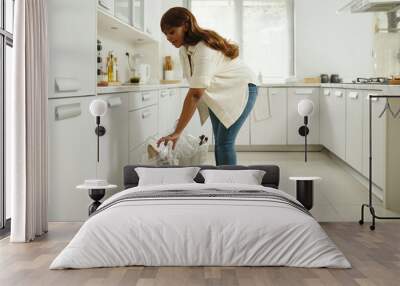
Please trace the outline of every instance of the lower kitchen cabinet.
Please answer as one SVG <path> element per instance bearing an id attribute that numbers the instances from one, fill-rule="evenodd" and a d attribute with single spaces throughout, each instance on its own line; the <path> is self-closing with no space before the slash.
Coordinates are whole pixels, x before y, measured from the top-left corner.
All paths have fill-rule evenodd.
<path id="1" fill-rule="evenodd" d="M 332 102 L 331 100 L 332 108 L 333 112 L 330 113 L 332 123 L 332 128 L 327 132 L 331 132 L 332 136 L 332 150 L 337 156 L 343 160 L 345 160 L 346 144 L 346 104 L 345 89 L 334 89 L 331 96 Z"/>
<path id="2" fill-rule="evenodd" d="M 101 118 L 101 125 L 105 127 L 106 131 L 105 135 L 100 138 L 100 161 L 98 164 L 97 170 L 99 178 L 106 178 L 110 183 L 118 185 L 119 188 L 107 191 L 107 196 L 122 189 L 123 187 L 123 167 L 128 164 L 128 145 L 129 141 L 128 134 L 128 93 L 122 93 L 120 94 L 114 94 L 98 96 L 98 98 L 103 99 L 108 103 L 107 115 Z M 94 134 L 95 122 L 95 118 L 92 118 L 93 132 Z"/>
<path id="3" fill-rule="evenodd" d="M 51 99 L 48 103 L 48 141 L 49 145 L 48 176 L 48 217 L 50 221 L 75 221 L 84 220 L 88 216 L 87 208 L 91 201 L 87 193 L 76 189 L 75 186 L 82 183 L 86 179 L 95 178 L 96 174 L 96 137 L 94 133 L 95 123 L 95 119 L 89 112 L 89 104 L 96 96 L 88 96 L 88 97 L 57 99 Z"/>
<path id="4" fill-rule="evenodd" d="M 320 142 L 324 147 L 333 152 L 333 135 L 331 131 L 333 128 L 335 122 L 333 121 L 335 111 L 333 108 L 332 100 L 333 94 L 332 89 L 328 88 L 323 88 L 320 93 Z"/>
<path id="5" fill-rule="evenodd" d="M 158 130 L 160 135 L 163 136 L 167 135 L 173 132 L 180 115 L 182 107 L 179 91 L 178 89 L 163 89 L 159 91 L 158 112 L 158 118 L 159 128 Z"/>
<path id="6" fill-rule="evenodd" d="M 85 179 L 93 179 L 97 178 L 106 179 L 113 184 L 117 184 L 121 188 L 123 184 L 122 169 L 128 162 L 128 137 L 127 133 L 128 123 L 128 98 L 127 93 L 118 94 L 60 99 L 51 99 L 48 104 L 49 134 L 49 170 L 48 213 L 50 221 L 82 221 L 88 218 L 88 207 L 91 202 L 87 191 L 77 190 L 76 186 L 83 183 Z M 109 107 L 105 116 L 101 117 L 101 125 L 105 127 L 106 132 L 100 139 L 100 162 L 97 164 L 97 137 L 95 133 L 96 123 L 95 118 L 88 112 L 91 101 L 99 98 L 106 100 Z M 108 191 L 107 196 L 113 193 Z"/>
<path id="7" fill-rule="evenodd" d="M 129 112 L 129 151 L 135 148 L 150 138 L 158 133 L 158 109 L 157 105 L 153 105 L 141 109 Z"/>
<path id="8" fill-rule="evenodd" d="M 346 155 L 345 160 L 349 165 L 360 172 L 362 171 L 363 165 L 363 122 L 363 103 L 366 92 L 359 90 L 346 90 Z"/>
<path id="9" fill-rule="evenodd" d="M 145 142 L 144 143 L 129 151 L 129 164 L 142 164 L 148 161 L 148 157 L 147 148 L 148 144 L 149 143 Z"/>
<path id="10" fill-rule="evenodd" d="M 287 110 L 288 114 L 288 144 L 304 144 L 304 137 L 300 136 L 298 130 L 304 123 L 304 118 L 298 114 L 297 107 L 299 102 L 304 99 L 308 99 L 314 102 L 314 107 L 313 113 L 309 116 L 308 127 L 310 131 L 307 137 L 308 144 L 320 144 L 319 135 L 319 88 L 288 88 L 288 106 Z"/>
<path id="11" fill-rule="evenodd" d="M 196 110 L 192 118 L 188 124 L 184 131 L 186 134 L 190 134 L 194 136 L 206 135 L 209 139 L 210 144 L 211 143 L 212 135 L 212 127 L 210 118 L 209 117 L 202 127 L 200 121 L 200 117 L 198 111 Z M 189 89 L 187 88 L 180 88 L 181 108 L 182 110 L 183 103 L 187 93 Z"/>
<path id="12" fill-rule="evenodd" d="M 250 125 L 251 131 L 251 137 L 250 141 L 252 145 L 287 145 L 287 88 L 259 88 L 259 92 L 255 106 L 251 115 L 251 121 Z M 270 118 L 257 118 L 254 109 L 258 108 L 260 104 L 265 104 L 269 105 L 269 108 Z"/>
<path id="13" fill-rule="evenodd" d="M 376 100 L 376 98 L 372 100 L 372 165 L 372 180 L 379 188 L 384 188 L 385 174 L 385 161 L 386 155 L 385 148 L 386 140 L 387 112 L 380 119 L 379 116 L 385 105 L 385 99 L 381 98 Z M 363 99 L 363 163 L 362 174 L 368 178 L 369 174 L 369 107 L 368 94 L 379 94 L 375 91 L 369 91 L 364 94 Z"/>

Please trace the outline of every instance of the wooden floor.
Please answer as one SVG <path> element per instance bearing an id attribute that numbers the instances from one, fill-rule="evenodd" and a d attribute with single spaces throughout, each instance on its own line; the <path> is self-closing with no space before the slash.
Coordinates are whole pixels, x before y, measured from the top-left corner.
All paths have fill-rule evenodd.
<path id="1" fill-rule="evenodd" d="M 66 285 L 70 286 L 81 285 L 138 285 L 142 286 L 165 285 L 169 286 L 188 285 L 253 285 L 257 286 L 266 285 L 380 285 L 385 286 L 400 285 L 400 222 L 379 222 L 375 233 L 369 230 L 368 225 L 360 226 L 355 223 L 342 223 L 322 223 L 323 227 L 350 261 L 354 268 L 348 270 L 334 269 L 312 269 L 281 267 L 133 267 L 90 269 L 84 270 L 48 270 L 48 266 L 55 257 L 59 253 L 80 227 L 81 223 L 51 223 L 49 233 L 36 241 L 26 244 L 10 244 L 7 238 L 0 241 L 0 286 L 35 285 Z"/>

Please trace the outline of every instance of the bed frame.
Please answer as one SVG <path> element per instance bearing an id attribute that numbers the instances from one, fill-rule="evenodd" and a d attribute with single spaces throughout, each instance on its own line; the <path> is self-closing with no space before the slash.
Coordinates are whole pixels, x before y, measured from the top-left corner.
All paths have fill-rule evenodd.
<path id="1" fill-rule="evenodd" d="M 271 187 L 277 189 L 279 188 L 280 172 L 279 167 L 275 165 L 254 165 L 244 166 L 242 165 L 228 166 L 199 165 L 198 166 L 202 169 L 211 169 L 234 170 L 246 170 L 251 169 L 262 170 L 267 171 L 262 180 L 262 185 L 267 187 Z M 184 166 L 163 166 L 161 167 L 145 165 L 128 165 L 124 167 L 124 189 L 135 187 L 138 185 L 139 178 L 137 174 L 134 169 L 137 167 L 160 168 L 182 167 Z M 198 183 L 204 183 L 204 179 L 202 175 L 198 173 L 194 180 Z"/>

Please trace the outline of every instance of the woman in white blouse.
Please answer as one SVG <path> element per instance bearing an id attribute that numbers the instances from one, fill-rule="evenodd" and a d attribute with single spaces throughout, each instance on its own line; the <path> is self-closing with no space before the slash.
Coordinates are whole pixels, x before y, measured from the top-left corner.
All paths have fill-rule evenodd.
<path id="1" fill-rule="evenodd" d="M 174 132 L 158 140 L 157 145 L 171 141 L 174 147 L 184 129 L 192 117 L 197 107 L 199 113 L 202 126 L 210 115 L 215 141 L 215 155 L 216 165 L 236 165 L 235 140 L 240 129 L 254 106 L 257 95 L 256 76 L 239 58 L 239 50 L 238 46 L 228 41 L 215 32 L 199 27 L 194 16 L 188 9 L 181 7 L 175 7 L 170 9 L 162 16 L 160 26 L 168 41 L 178 48 L 184 76 L 189 84 L 189 90 L 185 98 L 181 114 Z"/>

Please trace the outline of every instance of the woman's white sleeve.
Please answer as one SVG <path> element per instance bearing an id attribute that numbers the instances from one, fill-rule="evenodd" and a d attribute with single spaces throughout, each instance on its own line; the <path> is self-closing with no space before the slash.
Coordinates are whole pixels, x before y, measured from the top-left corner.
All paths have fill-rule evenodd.
<path id="1" fill-rule="evenodd" d="M 189 88 L 207 88 L 210 84 L 210 82 L 215 72 L 216 63 L 215 58 L 217 51 L 205 45 L 201 45 L 192 59 L 192 75 L 189 81 Z"/>

